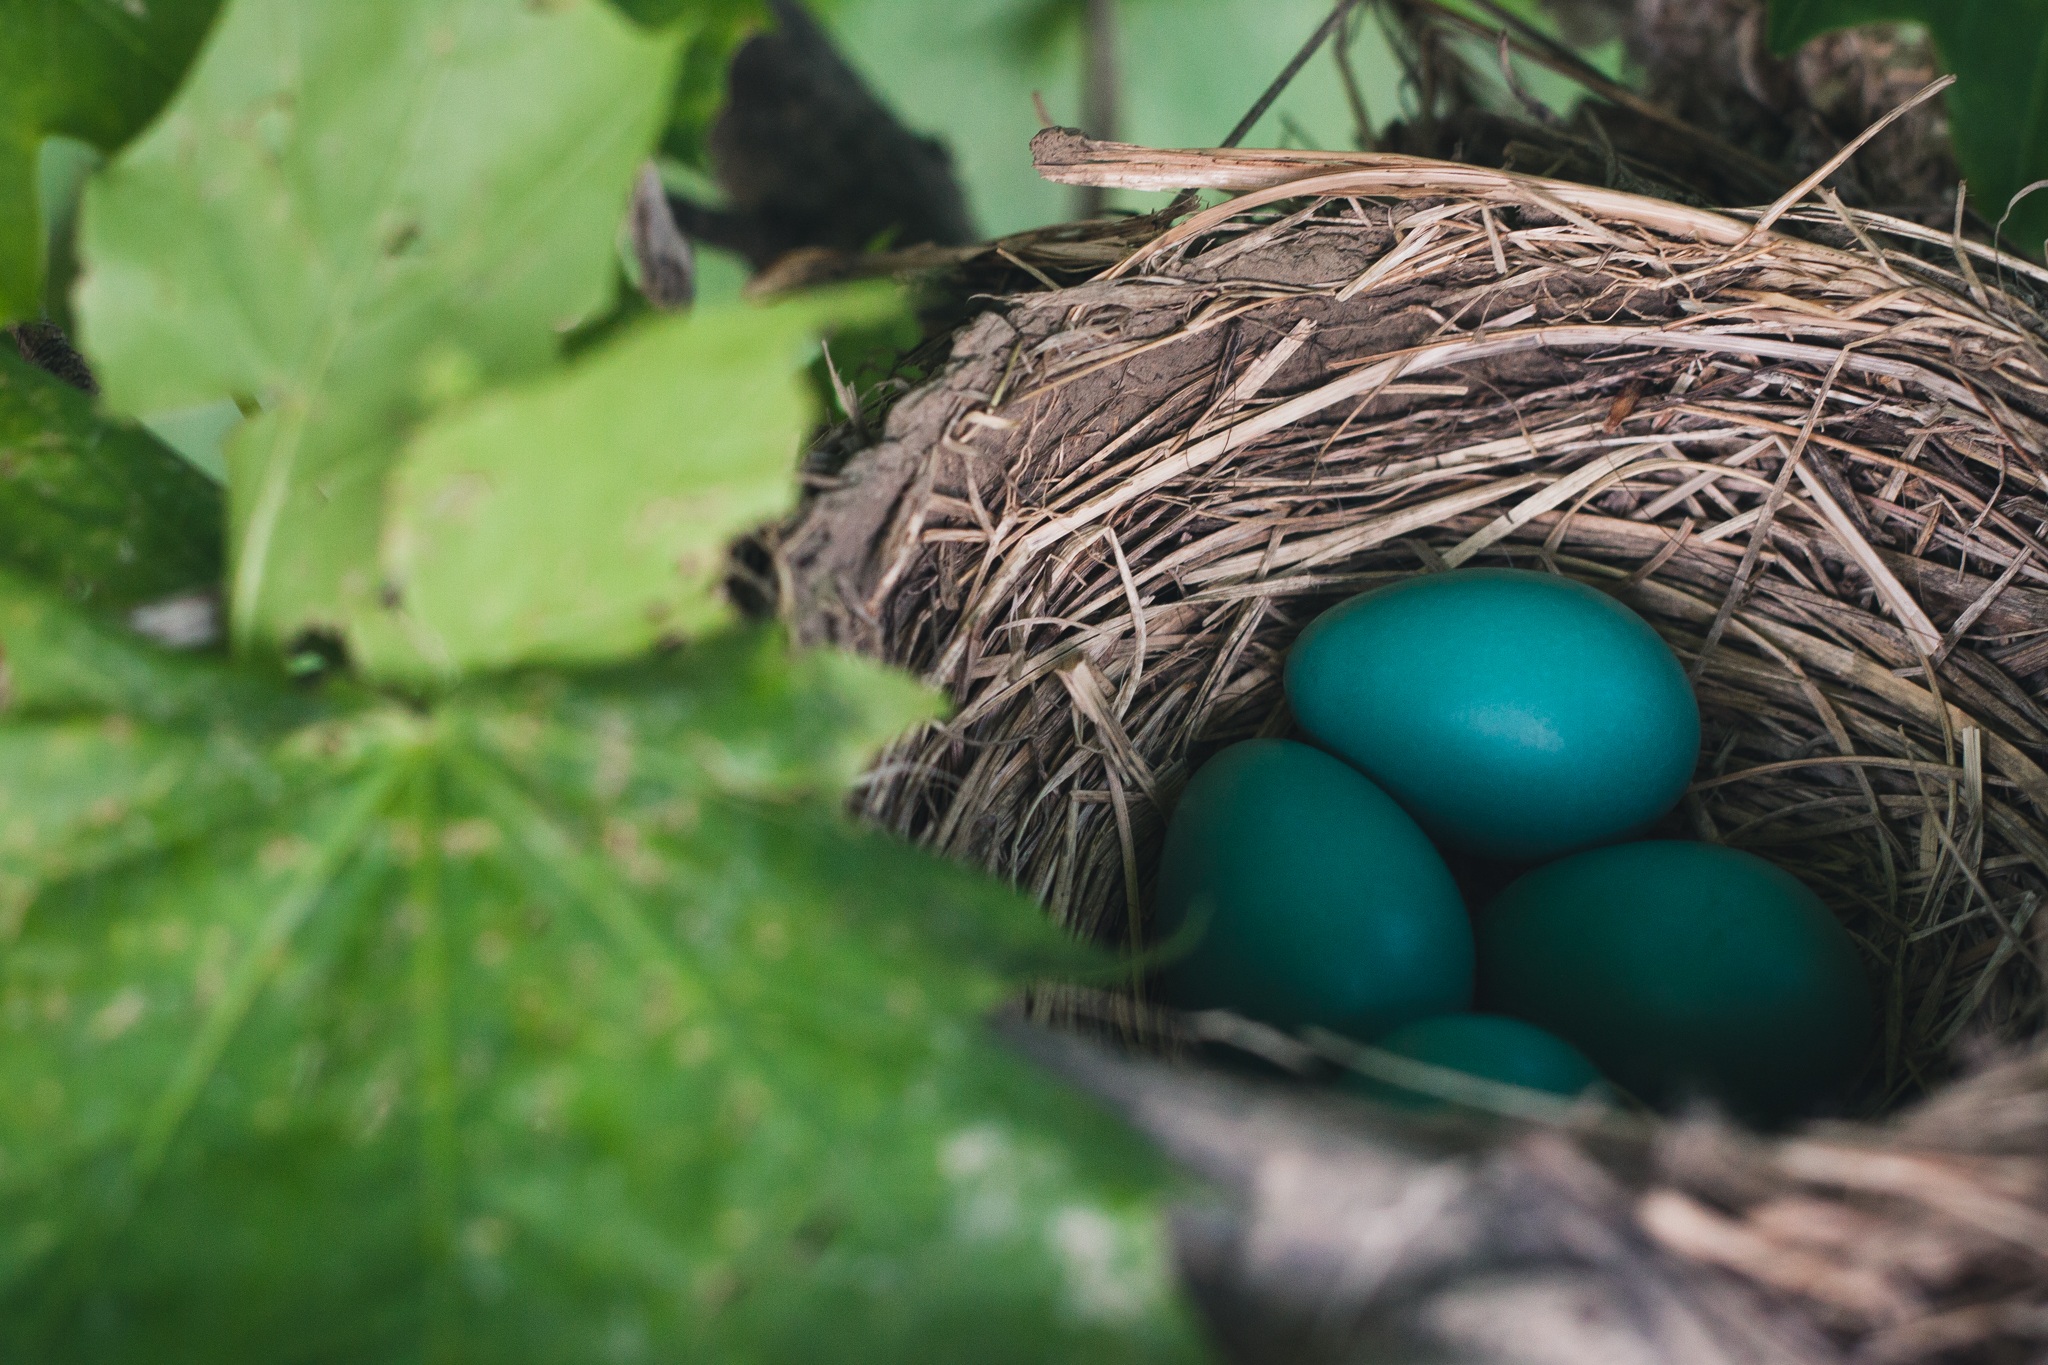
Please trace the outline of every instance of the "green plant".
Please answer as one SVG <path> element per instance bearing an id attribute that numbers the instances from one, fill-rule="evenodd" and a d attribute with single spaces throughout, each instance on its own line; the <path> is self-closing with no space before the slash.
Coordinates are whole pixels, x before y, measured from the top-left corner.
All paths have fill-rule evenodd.
<path id="1" fill-rule="evenodd" d="M 564 334 L 614 309 L 617 224 L 636 166 L 705 107 L 684 48 L 741 32 L 744 7 L 639 3 L 633 24 L 597 0 L 229 0 L 161 116 L 92 178 L 83 206 L 76 312 L 110 415 L 36 370 L 0 357 L 0 1360 L 73 1361 L 1184 1360 L 1197 1353 L 1167 1284 L 1152 1162 L 1105 1119 L 1028 1071 L 985 1037 L 980 1017 L 1020 981 L 1082 960 L 1023 897 L 845 822 L 836 807 L 877 747 L 938 709 L 901 676 L 731 621 L 715 591 L 723 542 L 788 503 L 808 402 L 800 370 L 822 330 L 889 311 L 872 292 L 629 323 L 565 360 Z M 120 51 L 83 42 L 116 4 L 19 2 L 77 62 L 61 79 L 122 94 L 123 121 L 68 123 L 0 57 L 10 134 L 87 131 L 111 149 L 149 113 L 126 61 L 176 75 L 211 8 L 158 3 Z M 254 414 L 229 442 L 224 491 L 117 416 L 230 397 Z M 132 607 L 221 587 L 230 647 L 178 655 L 127 629 Z M 32 312 L 34 250 L 0 234 L 13 317 Z"/>
<path id="2" fill-rule="evenodd" d="M 37 162 L 45 136 L 66 134 L 107 151 L 131 137 L 159 111 L 217 10 L 221 0 L 161 0 L 149 5 L 124 5 L 111 0 L 0 0 L 0 144 L 0 323 L 38 313 L 43 305 L 44 242 L 39 222 Z"/>
<path id="3" fill-rule="evenodd" d="M 1769 41 L 1779 53 L 1789 53 L 1814 36 L 1835 29 L 1877 22 L 1913 22 L 1928 28 L 1942 61 L 1958 78 L 1946 97 L 1956 153 L 1978 211 L 1994 222 L 2004 218 L 2014 196 L 2048 175 L 2048 3 L 2043 0 L 1770 0 Z M 2037 192 L 2013 205 L 2004 227 L 2015 241 L 2038 255 L 2048 232 L 2048 199 Z"/>

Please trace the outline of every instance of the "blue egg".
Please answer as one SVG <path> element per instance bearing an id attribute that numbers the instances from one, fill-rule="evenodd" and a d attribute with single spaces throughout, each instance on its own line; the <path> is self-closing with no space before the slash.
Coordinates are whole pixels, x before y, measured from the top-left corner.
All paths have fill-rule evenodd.
<path id="1" fill-rule="evenodd" d="M 1812 891 L 1787 872 L 1754 855 L 1722 846 L 1676 841 L 1647 841 L 1585 851 L 1528 873 L 1505 890 L 1478 918 L 1479 992 L 1483 1008 L 1534 1022 L 1576 1045 L 1616 1082 L 1655 1104 L 1705 1094 L 1747 1117 L 1775 1121 L 1821 1106 L 1852 1080 L 1864 1062 L 1877 1025 L 1872 993 L 1853 940 Z"/>
<path id="2" fill-rule="evenodd" d="M 1697 703 L 1678 660 L 1646 622 L 1610 597 L 1573 579 L 1518 570 L 1468 569 L 1417 576 L 1354 598 L 1325 613 L 1304 631 L 1288 657 L 1284 684 L 1295 718 L 1308 736 L 1374 779 L 1445 847 L 1497 858 L 1533 860 L 1641 833 L 1672 808 L 1692 778 L 1701 738 Z"/>
<path id="3" fill-rule="evenodd" d="M 1375 1041 L 1375 1048 L 1407 1059 L 1506 1084 L 1573 1098 L 1590 1092 L 1607 1093 L 1599 1071 L 1580 1050 L 1554 1034 L 1521 1020 L 1488 1014 L 1452 1014 L 1423 1020 L 1400 1027 Z M 1433 1106 L 1441 1097 L 1356 1074 L 1346 1084 L 1362 1093 L 1410 1106 Z"/>
<path id="4" fill-rule="evenodd" d="M 1368 1039 L 1409 1021 L 1467 1008 L 1471 999 L 1474 950 L 1469 919 L 1451 875 L 1423 832 L 1392 799 L 1349 766 L 1310 746 L 1283 740 L 1252 740 L 1222 750 L 1191 779 L 1171 819 L 1163 850 L 1155 900 L 1160 935 L 1186 933 L 1192 943 L 1160 973 L 1159 988 L 1168 1001 L 1184 1008 L 1228 1008 L 1283 1027 L 1316 1025 Z"/>

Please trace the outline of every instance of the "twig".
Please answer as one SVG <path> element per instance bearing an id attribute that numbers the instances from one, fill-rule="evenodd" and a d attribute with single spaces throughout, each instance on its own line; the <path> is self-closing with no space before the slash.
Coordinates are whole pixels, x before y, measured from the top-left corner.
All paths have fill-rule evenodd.
<path id="1" fill-rule="evenodd" d="M 1476 5 L 1501 21 L 1510 35 L 1515 49 L 1528 59 L 1570 79 L 1592 93 L 1630 111 L 1709 153 L 1730 170 L 1742 174 L 1759 192 L 1775 192 L 1784 184 L 1781 175 L 1770 165 L 1669 112 L 1624 85 L 1614 82 L 1578 55 L 1490 0 L 1473 0 Z M 1497 39 L 1504 30 L 1492 28 L 1435 0 L 1410 0 L 1444 21 L 1488 40 Z"/>
<path id="2" fill-rule="evenodd" d="M 1238 146 L 1307 63 L 1346 19 L 1359 0 L 1338 0 L 1332 11 L 1220 145 L 1227 148 Z"/>
<path id="3" fill-rule="evenodd" d="M 677 225 L 658 169 L 651 160 L 643 166 L 635 182 L 629 209 L 629 234 L 638 268 L 640 292 L 658 310 L 686 310 L 694 300 L 696 281 L 695 258 L 691 243 Z"/>
<path id="4" fill-rule="evenodd" d="M 1759 236 L 1767 232 L 1783 214 L 1815 189 L 1873 139 L 1899 118 L 1954 84 L 1956 77 L 1947 74 L 1931 82 L 1915 95 L 1894 108 L 1861 132 L 1820 166 L 1784 193 L 1758 218 L 1751 235 Z M 1960 221 L 1961 204 L 1957 214 Z"/>
<path id="5" fill-rule="evenodd" d="M 1370 148 L 1373 141 L 1371 118 L 1358 75 L 1352 60 L 1350 50 L 1354 39 L 1353 24 L 1356 14 L 1355 8 L 1344 20 L 1338 39 L 1332 46 L 1333 57 L 1338 68 L 1343 89 L 1354 120 L 1354 146 L 1361 150 Z"/>

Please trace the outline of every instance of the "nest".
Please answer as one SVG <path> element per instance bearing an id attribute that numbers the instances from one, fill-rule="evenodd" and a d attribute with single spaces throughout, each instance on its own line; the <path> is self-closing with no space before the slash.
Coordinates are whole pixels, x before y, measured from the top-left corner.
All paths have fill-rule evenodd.
<path id="1" fill-rule="evenodd" d="M 1629 1233 L 1807 1313 L 1798 1350 L 1697 1358 L 1909 1359 L 2048 1336 L 2048 1066 L 2027 1059 L 1957 1082 L 1963 1045 L 2024 1050 L 2043 1027 L 2048 842 L 2048 272 L 1949 234 L 1790 195 L 1765 213 L 1719 213 L 1573 184 L 1406 157 L 1156 153 L 1050 134 L 1039 159 L 1065 179 L 1242 192 L 1166 231 L 1089 283 L 1002 299 L 958 332 L 934 377 L 852 422 L 813 454 L 806 507 L 772 538 L 783 609 L 798 636 L 889 659 L 951 693 L 953 717 L 900 741 L 871 772 L 858 800 L 865 818 L 1014 882 L 1081 934 L 1130 951 L 1147 946 L 1145 906 L 1164 823 L 1186 778 L 1221 745 L 1288 731 L 1279 667 L 1296 632 L 1337 600 L 1400 576 L 1492 563 L 1569 575 L 1613 593 L 1656 626 L 1694 677 L 1706 736 L 1697 777 L 1667 832 L 1752 849 L 1811 884 L 1857 940 L 1886 1006 L 1856 1103 L 1869 1125 L 1842 1129 L 1835 1146 L 1914 1168 L 1786 1167 L 1782 1147 L 1716 1127 L 1712 1179 L 1659 1183 L 1654 1159 L 1633 1188 L 1679 1200 L 1636 1218 Z M 1039 1012 L 1106 1020 L 1132 1035 L 1172 1033 L 1136 988 L 1109 998 L 1053 997 Z M 1650 1119 L 1641 1151 L 1685 1150 L 1684 1125 Z M 1907 1226 L 1947 1231 L 1911 1246 L 1870 1234 Z M 1947 1087 L 1904 1119 L 1877 1118 Z"/>

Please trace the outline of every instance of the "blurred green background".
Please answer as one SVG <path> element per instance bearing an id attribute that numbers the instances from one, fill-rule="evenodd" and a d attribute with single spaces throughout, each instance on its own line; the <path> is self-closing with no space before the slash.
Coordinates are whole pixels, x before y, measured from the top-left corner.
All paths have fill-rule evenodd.
<path id="1" fill-rule="evenodd" d="M 1045 7 L 1028 0 L 840 0 L 825 16 L 849 56 L 909 125 L 948 140 L 981 230 L 998 235 L 1070 217 L 1073 191 L 1041 181 L 1033 172 L 1027 144 L 1041 124 L 1031 96 L 1038 90 L 1055 121 L 1081 125 L 1081 42 L 1079 22 L 1061 23 L 1049 34 Z M 1119 135 L 1125 140 L 1161 146 L 1212 146 L 1221 141 L 1331 9 L 1329 0 L 1126 0 L 1118 6 Z M 1348 147 L 1353 122 L 1335 63 L 1327 49 L 1305 68 L 1249 137 L 1248 145 Z M 1370 19 L 1362 23 L 1353 58 L 1376 122 L 1395 112 L 1398 69 Z"/>

